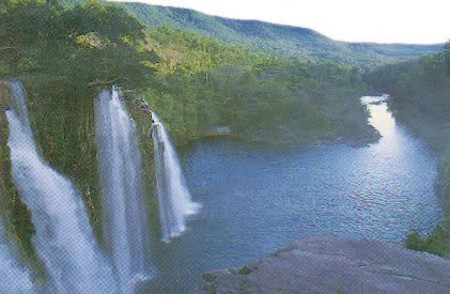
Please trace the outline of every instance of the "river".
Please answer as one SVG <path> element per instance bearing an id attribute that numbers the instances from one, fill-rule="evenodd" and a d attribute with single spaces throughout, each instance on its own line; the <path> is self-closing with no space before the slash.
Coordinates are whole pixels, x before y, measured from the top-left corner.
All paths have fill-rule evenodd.
<path id="1" fill-rule="evenodd" d="M 203 208 L 199 214 L 188 220 L 188 230 L 182 237 L 174 239 L 169 245 L 158 241 L 153 250 L 153 260 L 158 274 L 150 285 L 145 286 L 143 292 L 150 290 L 158 292 L 186 292 L 198 286 L 205 271 L 233 267 L 246 264 L 280 248 L 285 247 L 295 240 L 306 236 L 321 235 L 348 238 L 373 238 L 400 243 L 410 230 L 414 229 L 427 234 L 442 217 L 434 186 L 437 175 L 437 158 L 424 142 L 395 121 L 385 102 L 368 105 L 371 114 L 370 123 L 383 135 L 379 141 L 366 147 L 352 147 L 344 145 L 318 146 L 303 148 L 282 148 L 239 141 L 221 140 L 201 140 L 179 150 L 187 182 L 194 201 L 202 204 Z M 373 98 L 366 97 L 361 100 L 368 104 Z"/>

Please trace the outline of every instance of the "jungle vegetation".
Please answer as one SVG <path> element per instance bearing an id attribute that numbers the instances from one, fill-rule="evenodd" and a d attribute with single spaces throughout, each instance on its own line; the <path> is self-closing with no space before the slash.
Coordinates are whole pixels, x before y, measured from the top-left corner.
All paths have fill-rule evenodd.
<path id="1" fill-rule="evenodd" d="M 437 187 L 437 192 L 441 199 L 446 220 L 427 238 L 415 232 L 408 236 L 406 243 L 407 247 L 416 250 L 427 251 L 450 258 L 450 83 L 449 64 L 450 48 L 447 44 L 445 52 L 422 58 L 404 62 L 380 67 L 366 76 L 366 81 L 380 91 L 384 91 L 391 94 L 394 98 L 391 103 L 390 107 L 395 113 L 396 118 L 404 123 L 424 139 L 440 157 L 439 171 L 440 177 Z"/>
<path id="2" fill-rule="evenodd" d="M 230 125 L 234 137 L 280 144 L 306 144 L 339 139 L 356 144 L 364 144 L 377 139 L 377 132 L 367 124 L 367 110 L 357 99 L 369 89 L 361 79 L 361 72 L 371 71 L 366 80 L 375 87 L 398 97 L 398 103 L 393 106 L 402 118 L 420 132 L 420 126 L 412 119 L 424 112 L 419 118 L 436 132 L 448 132 L 448 99 L 449 79 L 443 75 L 445 54 L 374 68 L 382 64 L 438 51 L 438 46 L 351 44 L 330 40 L 313 31 L 253 22 L 235 22 L 174 9 L 163 12 L 150 8 L 136 10 L 135 4 L 123 5 L 97 1 L 7 0 L 0 3 L 0 69 L 2 96 L 7 96 L 5 80 L 20 77 L 27 89 L 33 131 L 43 155 L 50 164 L 71 178 L 82 193 L 97 235 L 101 234 L 98 219 L 102 211 L 98 195 L 93 103 L 98 91 L 116 84 L 125 92 L 130 111 L 138 122 L 141 135 L 148 133 L 148 119 L 139 113 L 136 103 L 143 98 L 167 125 L 176 144 L 181 144 L 204 135 L 217 125 Z M 11 180 L 6 120 L 3 111 L 0 115 L 0 160 L 2 168 L 0 176 L 0 191 L 1 213 L 6 217 L 9 234 L 18 240 L 31 257 L 31 238 L 33 230 L 27 209 L 21 202 Z M 448 161 L 443 157 L 441 171 L 446 183 L 443 187 L 448 196 L 450 172 Z M 146 154 L 151 159 L 150 146 L 140 142 Z M 423 102 L 419 93 L 427 97 L 428 103 Z M 438 137 L 422 134 L 433 141 Z M 151 179 L 152 166 L 147 171 Z M 0 98 L 4 105 L 8 99 Z"/>
<path id="3" fill-rule="evenodd" d="M 147 27 L 123 6 L 95 1 L 66 3 L 53 0 L 11 0 L 1 2 L 0 11 L 0 70 L 2 94 L 1 103 L 7 105 L 7 79 L 21 78 L 27 90 L 33 131 L 44 157 L 50 164 L 73 180 L 84 198 L 93 225 L 97 235 L 101 234 L 99 223 L 101 207 L 98 195 L 93 103 L 98 91 L 118 84 L 126 94 L 130 110 L 136 119 L 141 120 L 140 131 L 145 134 L 148 118 L 140 118 L 135 102 L 145 99 L 167 124 L 175 142 L 181 144 L 200 136 L 216 125 L 230 124 L 234 137 L 284 144 L 304 144 L 341 137 L 359 144 L 373 140 L 377 135 L 367 123 L 367 111 L 359 102 L 358 97 L 366 88 L 358 77 L 358 69 L 353 66 L 309 59 L 291 59 L 263 54 L 243 45 L 225 43 L 196 33 L 171 27 Z M 9 232 L 30 253 L 33 230 L 27 209 L 22 203 L 11 181 L 6 119 L 2 111 L 0 115 L 2 124 L 1 137 L 1 201 Z M 152 167 L 148 168 L 150 176 Z"/>

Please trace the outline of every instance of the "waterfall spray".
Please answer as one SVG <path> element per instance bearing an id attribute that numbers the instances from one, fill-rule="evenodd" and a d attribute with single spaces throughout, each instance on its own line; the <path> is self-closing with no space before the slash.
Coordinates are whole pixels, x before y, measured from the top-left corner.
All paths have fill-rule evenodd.
<path id="1" fill-rule="evenodd" d="M 186 217 L 197 213 L 202 205 L 192 202 L 191 197 L 185 182 L 176 152 L 170 143 L 170 139 L 167 130 L 158 118 L 155 113 L 152 112 L 153 119 L 152 134 L 155 152 L 154 153 L 156 167 L 157 183 L 157 190 L 159 205 L 159 217 L 161 226 L 162 240 L 167 243 L 170 242 L 170 239 L 181 235 L 186 229 Z"/>
<path id="2" fill-rule="evenodd" d="M 9 84 L 13 99 L 14 107 L 6 112 L 9 125 L 9 135 L 8 144 L 11 153 L 12 171 L 13 179 L 20 193 L 21 198 L 31 211 L 32 220 L 36 230 L 33 240 L 36 252 L 43 265 L 50 279 L 49 292 L 60 293 L 116 293 L 117 289 L 111 268 L 97 247 L 83 202 L 72 183 L 66 178 L 54 170 L 43 160 L 38 152 L 31 130 L 26 105 L 25 92 L 20 82 L 14 81 Z"/>
<path id="3" fill-rule="evenodd" d="M 121 94 L 117 87 L 113 87 L 112 92 L 104 90 L 99 95 L 95 103 L 96 138 L 98 150 L 97 157 L 103 203 L 104 238 L 107 249 L 111 252 L 112 259 L 122 292 L 130 293 L 130 285 L 137 281 L 147 279 L 151 277 L 150 265 L 146 264 L 146 255 L 149 249 L 150 230 L 148 224 L 147 210 L 143 196 L 143 191 L 141 177 L 141 156 L 139 148 L 135 121 L 130 118 L 120 98 Z"/>
<path id="4" fill-rule="evenodd" d="M 4 230 L 2 222 L 0 222 L 0 289 L 6 293 L 35 293 L 31 280 L 29 272 L 21 267 L 18 262 L 18 258 L 15 252 L 11 248 L 10 244 L 6 239 L 4 235 Z"/>

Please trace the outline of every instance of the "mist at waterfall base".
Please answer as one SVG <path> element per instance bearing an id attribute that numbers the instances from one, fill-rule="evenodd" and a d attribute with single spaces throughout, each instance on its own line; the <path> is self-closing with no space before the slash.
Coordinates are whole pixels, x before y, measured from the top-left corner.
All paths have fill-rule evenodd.
<path id="1" fill-rule="evenodd" d="M 30 210 L 35 230 L 33 244 L 38 257 L 43 265 L 49 281 L 47 291 L 54 293 L 116 293 L 116 285 L 111 268 L 97 247 L 83 202 L 72 183 L 66 178 L 54 170 L 41 158 L 31 131 L 26 104 L 26 97 L 23 87 L 18 80 L 10 83 L 14 106 L 11 110 L 6 111 L 9 128 L 9 134 L 8 145 L 10 149 L 13 179 L 22 200 Z"/>
<path id="2" fill-rule="evenodd" d="M 12 244 L 5 238 L 3 224 L 0 220 L 0 291 L 7 293 L 35 293 L 31 280 L 30 273 L 24 268 L 19 264 L 19 259 L 16 253 Z"/>
<path id="3" fill-rule="evenodd" d="M 342 145 L 301 148 L 284 148 L 229 140 L 205 139 L 178 149 L 187 184 L 194 200 L 202 202 L 202 211 L 189 221 L 189 229 L 179 238 L 173 239 L 171 244 L 159 246 L 154 249 L 154 262 L 158 267 L 158 274 L 148 291 L 182 293 L 194 289 L 202 283 L 202 274 L 212 269 L 224 269 L 244 265 L 286 246 L 298 239 L 314 235 L 389 240 L 400 245 L 406 234 L 413 228 L 422 233 L 428 233 L 441 218 L 441 212 L 434 188 L 437 171 L 437 158 L 423 142 L 397 123 L 388 109 L 383 97 L 362 98 L 363 103 L 367 103 L 372 116 L 370 122 L 383 135 L 379 141 L 366 147 L 353 147 Z"/>
<path id="4" fill-rule="evenodd" d="M 144 198 L 141 175 L 142 170 L 141 159 L 135 122 L 129 116 L 121 99 L 121 94 L 118 88 L 113 87 L 112 91 L 102 91 L 96 100 L 95 107 L 96 138 L 98 150 L 97 156 L 103 207 L 103 234 L 106 247 L 111 256 L 115 271 L 119 279 L 120 288 L 122 293 L 130 293 L 130 287 L 140 282 L 150 279 L 153 275 L 150 262 L 150 231 L 148 219 L 148 210 Z"/>

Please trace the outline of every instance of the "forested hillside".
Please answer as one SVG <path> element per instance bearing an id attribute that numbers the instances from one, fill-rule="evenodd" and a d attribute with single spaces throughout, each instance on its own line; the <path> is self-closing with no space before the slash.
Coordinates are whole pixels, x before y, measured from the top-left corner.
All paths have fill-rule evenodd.
<path id="1" fill-rule="evenodd" d="M 356 229 L 357 237 L 364 226 L 355 225 L 347 211 L 377 222 L 368 204 L 380 204 L 372 198 L 361 205 L 347 205 L 354 200 L 353 187 L 367 186 L 369 197 L 379 188 L 371 182 L 360 182 L 359 176 L 377 180 L 383 188 L 387 181 L 377 175 L 391 175 L 392 160 L 384 158 L 387 167 L 373 175 L 364 173 L 372 166 L 364 159 L 378 157 L 368 148 L 335 147 L 346 153 L 313 153 L 313 170 L 292 162 L 288 157 L 269 162 L 265 151 L 254 156 L 246 151 L 233 159 L 260 157 L 271 176 L 248 182 L 248 171 L 257 170 L 244 162 L 232 167 L 231 173 L 245 186 L 252 181 L 257 187 L 239 207 L 222 191 L 235 189 L 233 196 L 241 197 L 241 188 L 227 182 L 216 192 L 206 195 L 191 188 L 192 202 L 181 169 L 175 150 L 191 141 L 220 134 L 217 130 L 225 129 L 229 139 L 287 146 L 301 153 L 305 150 L 298 147 L 336 143 L 362 146 L 375 142 L 380 135 L 368 122 L 368 106 L 360 103 L 360 96 L 377 91 L 394 95 L 391 105 L 396 117 L 426 139 L 440 156 L 441 194 L 450 218 L 450 48 L 444 53 L 440 45 L 390 45 L 336 42 L 312 30 L 251 21 L 241 21 L 209 16 L 191 10 L 93 0 L 2 0 L 0 4 L 0 228 L 15 245 L 23 263 L 29 268 L 38 292 L 44 286 L 47 273 L 52 283 L 63 277 L 65 286 L 59 292 L 71 292 L 72 285 L 81 293 L 92 292 L 74 277 L 88 277 L 94 286 L 103 271 L 83 271 L 91 265 L 103 267 L 103 255 L 114 264 L 114 273 L 123 293 L 130 287 L 156 283 L 150 292 L 178 292 L 195 274 L 200 280 L 204 260 L 218 267 L 242 253 L 228 249 L 238 244 L 253 257 L 283 243 L 275 231 L 293 235 L 295 225 L 302 225 L 300 234 L 316 231 L 320 226 L 325 234 L 345 231 L 329 212 L 337 212 Z M 198 242 L 165 244 L 185 231 L 188 218 L 203 205 L 202 212 L 214 206 L 223 209 L 221 202 L 211 203 L 211 194 L 232 204 L 228 219 L 212 219 L 205 213 L 198 218 L 200 232 L 213 232 L 219 235 L 196 235 Z M 429 251 L 444 256 L 450 256 L 449 220 L 427 238 L 412 233 L 406 242 L 410 248 Z M 268 247 L 264 241 L 260 252 L 242 241 L 256 231 L 276 241 Z M 230 179 L 208 156 L 201 155 L 209 178 L 213 169 L 224 174 L 219 177 Z M 317 214 L 305 205 L 304 199 L 317 199 L 312 204 L 324 213 L 325 225 L 316 224 Z M 230 224 L 229 219 L 246 226 L 244 233 L 221 235 Z M 398 200 L 399 206 L 381 205 L 397 219 L 403 205 L 401 197 L 386 197 Z M 264 209 L 278 208 L 280 215 L 270 213 L 270 223 L 259 222 Z M 203 253 L 207 247 L 220 250 L 210 255 L 192 255 L 193 250 Z M 338 158 L 348 175 L 328 164 Z M 304 170 L 323 177 L 313 185 Z M 352 178 L 350 194 L 343 189 L 342 180 Z M 269 198 L 260 198 L 251 212 L 241 208 L 252 206 L 258 194 Z M 282 182 L 275 166 L 288 171 Z M 268 190 L 260 190 L 262 179 L 271 184 Z M 304 227 L 298 207 L 306 208 Z M 245 222 L 252 218 L 262 225 L 258 228 Z M 359 161 L 351 165 L 348 160 L 354 153 Z M 171 221 L 177 229 L 169 230 L 163 228 Z M 290 188 L 292 184 L 307 189 L 295 191 Z M 106 216 L 108 212 L 118 220 L 109 222 Z M 38 238 L 47 239 L 43 251 Z M 314 166 L 319 162 L 327 164 L 317 170 Z M 382 239 L 386 236 L 382 223 L 380 229 Z M 406 227 L 396 239 L 400 239 L 410 227 Z M 229 157 L 213 150 L 227 162 Z M 354 150 L 368 151 L 361 157 Z M 120 238 L 113 238 L 109 225 Z M 45 256 L 51 256 L 52 262 L 47 265 Z M 423 55 L 427 56 L 407 61 L 402 60 Z M 281 231 L 279 224 L 286 221 L 287 225 Z M 203 171 L 197 183 L 204 183 Z M 278 186 L 286 186 L 285 192 L 279 192 Z M 13 101 L 28 105 L 19 108 Z M 299 185 L 301 176 L 308 183 Z M 80 247 L 71 245 L 82 239 Z M 333 201 L 324 201 L 324 193 Z M 243 222 L 235 214 L 239 209 Z M 146 241 L 152 245 L 146 253 Z M 312 191 L 314 198 L 303 195 Z M 364 172 L 354 172 L 355 165 Z M 212 223 L 210 231 L 203 224 Z M 150 114 L 156 112 L 161 121 Z M 102 248 L 92 248 L 95 242 Z"/>
<path id="2" fill-rule="evenodd" d="M 376 66 L 386 62 L 402 60 L 441 51 L 441 45 L 416 45 L 394 44 L 348 43 L 333 40 L 310 29 L 279 25 L 257 21 L 236 20 L 206 15 L 193 10 L 177 8 L 148 5 L 140 3 L 120 3 L 132 11 L 141 21 L 152 27 L 169 26 L 197 32 L 204 36 L 215 38 L 227 43 L 236 43 L 243 44 L 261 53 L 272 55 L 280 55 L 291 58 L 298 59 L 312 58 L 355 65 L 365 69 L 372 69 Z"/>
<path id="3" fill-rule="evenodd" d="M 56 1 L 21 0 L 2 2 L 0 8 L 0 72 L 3 90 L 8 79 L 19 78 L 24 82 L 28 95 L 32 127 L 37 141 L 46 160 L 74 181 L 84 197 L 91 221 L 97 234 L 100 232 L 98 219 L 101 212 L 98 196 L 98 192 L 93 104 L 99 90 L 115 84 L 125 91 L 129 109 L 139 123 L 139 130 L 143 136 L 148 136 L 148 118 L 137 113 L 136 104 L 144 98 L 152 110 L 157 111 L 168 127 L 175 141 L 179 144 L 200 136 L 217 125 L 230 125 L 233 137 L 285 144 L 307 144 L 323 140 L 341 139 L 359 144 L 370 142 L 377 137 L 373 129 L 367 125 L 367 111 L 359 102 L 358 97 L 365 91 L 365 87 L 358 77 L 358 69 L 347 65 L 298 59 L 294 61 L 259 53 L 244 45 L 228 44 L 187 31 L 169 27 L 147 27 L 125 9 L 117 5 L 91 1 L 80 5 L 72 2 L 69 7 Z M 33 230 L 26 207 L 22 204 L 11 181 L 6 119 L 2 111 L 0 115 L 2 126 L 0 135 L 2 171 L 0 182 L 2 213 L 6 214 L 8 231 L 26 248 L 30 249 Z M 151 159 L 149 138 L 142 137 L 144 155 Z M 8 106 L 7 93 L 2 93 L 0 100 L 3 108 Z"/>
<path id="4" fill-rule="evenodd" d="M 443 203 L 446 217 L 450 219 L 450 73 L 448 69 L 450 55 L 448 51 L 433 56 L 386 66 L 377 69 L 366 77 L 367 81 L 379 91 L 390 93 L 393 97 L 391 107 L 395 112 L 396 118 L 404 123 L 427 141 L 430 145 L 440 156 L 440 181 L 438 185 L 438 193 Z M 407 244 L 414 249 L 425 250 L 450 257 L 450 221 L 448 220 L 434 232 L 428 240 L 423 240 L 417 235 L 411 235 Z"/>
<path id="5" fill-rule="evenodd" d="M 5 77 L 25 76 L 43 86 L 43 78 L 79 88 L 76 93 L 92 93 L 95 87 L 115 83 L 148 97 L 150 102 L 172 126 L 176 138 L 183 140 L 215 124 L 231 124 L 237 136 L 260 137 L 257 133 L 262 129 L 269 140 L 286 140 L 293 131 L 297 135 L 295 141 L 313 137 L 328 139 L 339 136 L 353 136 L 348 131 L 351 126 L 361 134 L 366 131 L 365 113 L 357 100 L 363 86 L 359 81 L 356 68 L 327 62 L 289 61 L 279 57 L 261 55 L 244 46 L 224 43 L 189 32 L 166 27 L 156 28 L 146 28 L 139 21 L 117 5 L 109 5 L 94 1 L 83 5 L 67 8 L 54 2 L 20 1 L 15 4 L 6 3 L 2 20 L 2 38 L 8 42 L 1 52 L 4 58 L 0 66 Z M 303 109 L 308 115 L 296 115 L 294 109 Z"/>
<path id="6" fill-rule="evenodd" d="M 97 184 L 96 151 L 95 145 L 93 100 L 97 94 L 99 87 L 106 87 L 114 81 L 118 83 L 125 81 L 129 87 L 139 87 L 154 70 L 143 65 L 144 61 L 151 62 L 157 57 L 153 54 L 139 53 L 135 45 L 143 36 L 142 25 L 121 8 L 93 3 L 68 9 L 55 2 L 29 1 L 2 2 L 2 3 L 0 11 L 0 37 L 3 41 L 0 53 L 0 75 L 5 83 L 8 79 L 21 78 L 27 88 L 32 128 L 45 159 L 53 166 L 66 174 L 75 182 L 85 199 L 93 226 L 98 230 L 98 220 L 100 213 Z M 0 137 L 2 167 L 0 189 L 1 213 L 6 215 L 8 230 L 20 243 L 27 252 L 31 252 L 31 237 L 34 231 L 26 208 L 19 199 L 18 193 L 11 181 L 9 149 L 6 145 L 8 137 L 8 128 L 3 110 L 0 114 L 2 125 Z M 9 105 L 7 93 L 2 93 L 0 100 L 3 108 Z M 2 90 L 8 87 L 2 82 Z"/>
<path id="7" fill-rule="evenodd" d="M 99 90 L 118 84 L 126 94 L 128 107 L 140 124 L 140 133 L 148 133 L 148 119 L 139 115 L 137 111 L 141 99 L 146 100 L 152 110 L 156 111 L 168 127 L 176 143 L 181 144 L 204 135 L 216 126 L 229 125 L 235 138 L 283 144 L 309 144 L 314 142 L 339 140 L 362 145 L 377 138 L 376 132 L 367 123 L 367 110 L 359 101 L 359 96 L 367 92 L 366 86 L 360 79 L 360 69 L 368 64 L 362 60 L 344 60 L 359 55 L 372 62 L 374 57 L 398 55 L 402 58 L 436 50 L 437 47 L 393 46 L 342 43 L 333 41 L 310 30 L 252 22 L 242 22 L 209 17 L 191 11 L 166 9 L 167 13 L 177 11 L 178 15 L 171 18 L 176 23 L 168 23 L 161 8 L 150 7 L 156 13 L 151 19 L 161 22 L 148 26 L 121 5 L 94 1 L 64 1 L 19 0 L 3 2 L 0 7 L 0 38 L 4 41 L 0 48 L 0 73 L 3 82 L 17 77 L 22 79 L 29 94 L 29 105 L 34 133 L 44 156 L 52 165 L 74 180 L 85 199 L 93 225 L 98 232 L 98 217 L 100 213 L 97 185 L 96 150 L 94 139 L 94 125 L 93 102 Z M 377 88 L 399 97 L 397 108 L 406 121 L 409 115 L 416 116 L 417 111 L 427 111 L 429 119 L 439 119 L 435 129 L 445 133 L 449 107 L 442 97 L 447 97 L 448 79 L 443 79 L 443 53 L 435 57 L 384 67 L 371 74 L 369 79 Z M 6 128 L 1 127 L 1 159 L 3 168 L 0 184 L 3 207 L 8 213 L 9 225 L 25 247 L 29 247 L 33 228 L 29 221 L 28 214 L 11 183 Z M 199 34 L 200 30 L 189 23 L 198 22 L 192 15 L 202 18 L 208 23 L 213 20 L 228 28 L 229 38 L 223 37 L 224 28 L 219 29 L 216 35 Z M 282 39 L 291 39 L 301 48 L 292 59 L 271 47 Z M 430 92 L 434 94 L 429 103 L 422 103 L 421 97 Z M 268 51 L 261 50 L 262 41 L 267 42 Z M 6 118 L 0 113 L 1 123 L 6 126 Z M 4 108 L 8 103 L 3 97 L 0 102 Z M 213 28 L 202 23 L 204 31 Z M 346 61 L 339 63 L 319 59 Z M 180 29 L 184 25 L 193 30 Z"/>

